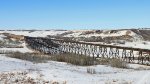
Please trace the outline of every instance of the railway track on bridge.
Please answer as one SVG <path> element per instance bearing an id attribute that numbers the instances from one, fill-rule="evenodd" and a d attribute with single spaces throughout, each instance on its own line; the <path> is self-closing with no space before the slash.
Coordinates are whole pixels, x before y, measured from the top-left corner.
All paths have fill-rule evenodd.
<path id="1" fill-rule="evenodd" d="M 73 53 L 82 55 L 89 56 L 93 57 L 93 59 L 100 58 L 118 58 L 130 63 L 135 63 L 147 65 L 150 65 L 150 50 L 148 49 L 135 48 L 129 47 L 116 46 L 112 45 L 96 44 L 82 42 L 72 41 L 68 41 L 61 39 L 53 39 L 38 37 L 27 37 L 26 35 L 25 39 L 26 43 L 33 49 L 47 54 L 51 54 L 66 53 Z"/>

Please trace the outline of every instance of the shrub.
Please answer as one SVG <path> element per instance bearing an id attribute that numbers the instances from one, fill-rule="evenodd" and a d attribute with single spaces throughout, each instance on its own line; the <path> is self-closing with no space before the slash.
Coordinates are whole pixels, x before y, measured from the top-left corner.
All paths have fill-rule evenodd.
<path id="1" fill-rule="evenodd" d="M 80 55 L 66 53 L 64 54 L 57 54 L 52 56 L 48 55 L 41 54 L 37 53 L 23 53 L 17 52 L 13 52 L 10 54 L 5 55 L 7 56 L 20 59 L 29 61 L 38 63 L 41 62 L 45 62 L 49 60 L 57 61 L 61 62 L 65 62 L 70 63 L 75 65 L 86 66 L 92 65 L 96 64 L 95 60 L 91 57 Z"/>
<path id="2" fill-rule="evenodd" d="M 50 57 L 49 56 L 37 53 L 27 53 L 15 52 L 11 53 L 13 54 L 8 54 L 7 56 L 20 59 L 29 61 L 38 63 L 41 62 L 47 62 L 45 61 L 50 59 Z"/>
<path id="3" fill-rule="evenodd" d="M 112 58 L 109 62 L 110 66 L 120 68 L 127 68 L 127 66 L 126 62 L 125 62 L 120 59 L 114 58 Z"/>
<path id="4" fill-rule="evenodd" d="M 61 54 L 52 56 L 51 59 L 52 60 L 61 62 L 65 62 L 70 63 L 76 65 L 85 66 L 94 65 L 95 64 L 95 60 L 91 57 L 86 56 L 82 55 L 71 54 L 69 53 L 64 53 L 66 54 Z"/>
<path id="5" fill-rule="evenodd" d="M 128 68 L 128 67 L 125 61 L 122 60 L 118 58 L 99 58 L 98 60 L 98 64 L 107 65 L 114 67 L 121 68 Z"/>
<path id="6" fill-rule="evenodd" d="M 102 58 L 98 59 L 98 64 L 107 65 L 108 65 L 110 60 L 112 59 L 109 58 Z"/>
<path id="7" fill-rule="evenodd" d="M 109 65 L 113 67 L 122 68 L 127 68 L 127 66 L 126 62 L 122 61 L 121 59 L 113 58 L 105 58 L 93 59 L 92 57 L 81 55 L 74 54 L 68 53 L 64 53 L 53 55 L 53 56 L 41 54 L 39 53 L 29 53 L 13 52 L 6 52 L 9 53 L 5 55 L 7 56 L 20 59 L 29 61 L 37 63 L 49 61 L 48 60 L 58 61 L 61 62 L 65 62 L 70 63 L 75 65 L 84 66 L 96 65 L 97 64 Z M 90 73 L 94 73 L 95 71 L 91 69 L 87 69 L 87 72 Z"/>

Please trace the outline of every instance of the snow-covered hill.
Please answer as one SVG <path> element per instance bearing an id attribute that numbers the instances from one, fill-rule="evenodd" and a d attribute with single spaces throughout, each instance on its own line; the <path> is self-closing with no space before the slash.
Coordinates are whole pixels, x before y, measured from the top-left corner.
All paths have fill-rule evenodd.
<path id="1" fill-rule="evenodd" d="M 54 35 L 61 34 L 67 31 L 62 30 L 62 31 L 49 30 L 51 31 L 42 30 L 44 31 L 40 30 L 42 31 L 36 30 L 32 31 L 34 30 L 19 30 L 21 31 L 17 30 L 12 31 L 8 30 L 10 31 L 6 30 L 4 31 L 0 31 L 0 34 L 4 33 L 8 33 L 17 35 L 21 35 L 35 37 L 46 37 L 48 35 Z"/>
<path id="2" fill-rule="evenodd" d="M 10 30 L 0 31 L 1 36 L 0 37 L 1 37 L 3 33 L 9 33 L 17 35 L 21 35 L 35 37 L 47 37 L 62 38 L 66 38 L 72 40 L 82 41 L 95 42 L 104 42 L 108 43 L 116 41 L 127 41 L 131 42 L 144 41 L 150 41 L 150 29 L 121 29 L 119 30 Z"/>
<path id="3" fill-rule="evenodd" d="M 90 38 L 88 39 L 95 37 L 95 38 L 99 38 L 103 39 L 99 41 L 110 39 L 111 40 L 123 40 L 138 41 L 143 40 L 143 37 L 139 34 L 138 34 L 135 32 L 131 30 L 88 30 L 86 31 L 71 31 L 70 33 L 64 34 L 65 33 L 59 35 L 63 37 L 67 37 L 82 38 L 88 38 L 86 39 Z"/>

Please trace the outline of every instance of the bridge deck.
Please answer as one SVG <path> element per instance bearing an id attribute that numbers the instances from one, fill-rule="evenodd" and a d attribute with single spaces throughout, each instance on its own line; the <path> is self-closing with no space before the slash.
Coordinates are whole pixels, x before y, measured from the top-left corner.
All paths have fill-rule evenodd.
<path id="1" fill-rule="evenodd" d="M 67 41 L 60 39 L 52 39 L 50 40 L 57 41 L 58 41 L 70 43 L 76 43 L 83 44 L 92 45 L 105 47 L 109 47 L 113 48 L 124 49 L 137 51 L 150 52 L 150 49 L 146 49 L 138 48 L 128 47 L 118 46 L 112 45 L 100 44 L 88 43 L 84 42 L 72 41 Z"/>

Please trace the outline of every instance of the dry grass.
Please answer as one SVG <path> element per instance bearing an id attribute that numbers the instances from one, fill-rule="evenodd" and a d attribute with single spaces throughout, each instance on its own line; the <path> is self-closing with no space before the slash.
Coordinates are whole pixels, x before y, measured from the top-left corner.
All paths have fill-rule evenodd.
<path id="1" fill-rule="evenodd" d="M 125 64 L 127 63 L 121 60 L 122 59 L 112 58 L 109 62 L 110 66 L 120 68 L 128 68 L 127 64 Z"/>
<path id="2" fill-rule="evenodd" d="M 65 62 L 70 63 L 76 65 L 84 66 L 88 66 L 96 64 L 96 60 L 95 60 L 91 57 L 80 55 L 73 54 L 67 53 L 63 54 L 61 54 L 52 56 L 51 59 L 52 60 L 61 62 Z"/>
<path id="3" fill-rule="evenodd" d="M 11 53 L 6 52 L 9 53 L 5 55 L 13 58 L 15 58 L 25 60 L 37 63 L 44 62 L 52 60 L 53 61 L 65 62 L 70 63 L 75 65 L 86 66 L 92 65 L 96 64 L 96 61 L 91 57 L 89 57 L 81 55 L 71 54 L 67 53 L 63 54 L 58 54 L 51 56 L 52 55 L 47 55 L 39 53 L 28 53 L 14 52 L 9 52 Z"/>
<path id="4" fill-rule="evenodd" d="M 0 73 L 0 84 L 51 84 L 50 81 L 46 81 L 46 80 L 39 78 L 35 78 L 37 79 L 26 76 L 29 74 L 26 72 L 2 72 L 4 73 Z"/>
<path id="5" fill-rule="evenodd" d="M 125 62 L 120 59 L 114 58 L 107 58 L 93 59 L 92 57 L 81 55 L 67 53 L 61 54 L 57 54 L 52 56 L 48 55 L 46 55 L 38 53 L 28 53 L 12 52 L 8 52 L 10 53 L 5 55 L 7 56 L 20 59 L 25 60 L 26 60 L 37 63 L 45 62 L 51 60 L 53 61 L 66 62 L 74 65 L 85 66 L 97 65 L 98 64 L 109 65 L 113 67 L 122 68 L 127 68 L 127 66 L 126 62 Z"/>
<path id="6" fill-rule="evenodd" d="M 87 73 L 92 74 L 96 74 L 96 70 L 93 68 L 89 68 L 91 67 L 87 68 Z"/>
<path id="7" fill-rule="evenodd" d="M 102 58 L 98 59 L 99 61 L 98 60 L 99 63 L 97 64 L 108 65 L 113 67 L 122 68 L 128 68 L 127 63 L 124 61 L 118 58 Z"/>
<path id="8" fill-rule="evenodd" d="M 112 59 L 106 58 L 99 58 L 98 60 L 98 64 L 104 65 L 108 65 L 110 60 Z"/>
<path id="9" fill-rule="evenodd" d="M 45 55 L 37 53 L 24 53 L 18 52 L 14 52 L 10 54 L 7 54 L 7 56 L 14 58 L 16 58 L 29 61 L 37 63 L 43 62 L 47 62 L 45 61 L 50 60 L 50 56 Z"/>

